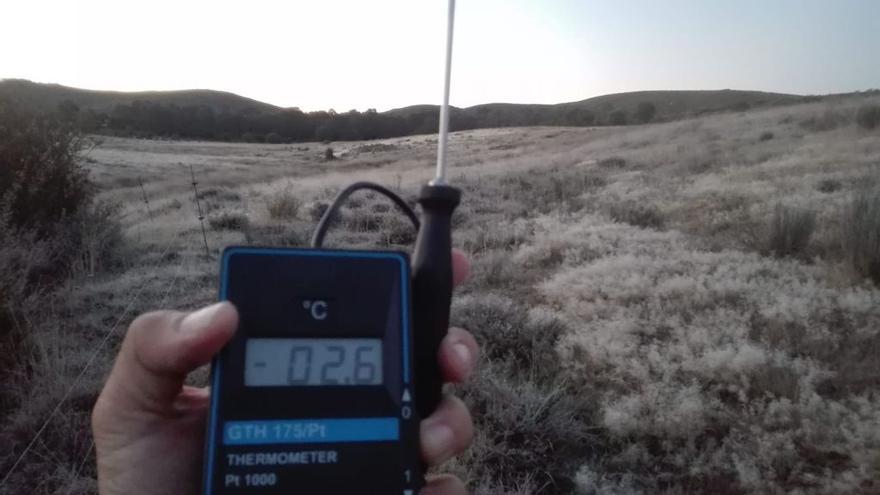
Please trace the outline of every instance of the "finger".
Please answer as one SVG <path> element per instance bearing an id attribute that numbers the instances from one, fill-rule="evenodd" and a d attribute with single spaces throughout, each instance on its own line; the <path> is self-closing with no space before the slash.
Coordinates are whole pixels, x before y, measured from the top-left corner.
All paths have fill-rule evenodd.
<path id="1" fill-rule="evenodd" d="M 184 385 L 181 391 L 174 399 L 173 408 L 178 411 L 183 412 L 190 412 L 198 410 L 206 410 L 210 404 L 210 390 L 206 387 L 195 387 Z"/>
<path id="2" fill-rule="evenodd" d="M 449 475 L 437 475 L 429 478 L 427 485 L 420 491 L 419 495 L 466 495 L 467 491 L 463 482 L 455 476 Z"/>
<path id="3" fill-rule="evenodd" d="M 473 422 L 467 407 L 460 399 L 452 396 L 446 396 L 432 415 L 420 424 L 420 437 L 423 460 L 430 465 L 437 465 L 462 452 L 469 446 L 473 437 Z"/>
<path id="4" fill-rule="evenodd" d="M 105 388 L 118 400 L 131 400 L 140 402 L 141 407 L 159 409 L 171 407 L 174 400 L 181 390 L 187 373 L 208 362 L 231 338 L 237 326 L 239 314 L 228 301 L 212 305 L 189 314 L 171 311 L 162 311 L 145 314 L 135 320 L 130 326 Z"/>
<path id="5" fill-rule="evenodd" d="M 459 249 L 453 248 L 452 253 L 453 281 L 453 286 L 458 286 L 465 282 L 468 278 L 470 274 L 470 263 L 466 254 Z"/>
<path id="6" fill-rule="evenodd" d="M 459 328 L 451 327 L 442 342 L 439 351 L 439 362 L 445 382 L 459 383 L 465 381 L 475 369 L 479 354 L 479 348 L 475 338 L 467 331 Z"/>

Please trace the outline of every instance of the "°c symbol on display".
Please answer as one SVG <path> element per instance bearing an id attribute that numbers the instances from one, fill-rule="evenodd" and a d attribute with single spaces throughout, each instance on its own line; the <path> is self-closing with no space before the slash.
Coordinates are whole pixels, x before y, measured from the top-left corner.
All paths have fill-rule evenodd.
<path id="1" fill-rule="evenodd" d="M 327 319 L 328 314 L 328 305 L 326 301 L 322 300 L 317 300 L 313 301 L 309 300 L 303 300 L 303 308 L 309 310 L 311 318 L 319 321 Z"/>

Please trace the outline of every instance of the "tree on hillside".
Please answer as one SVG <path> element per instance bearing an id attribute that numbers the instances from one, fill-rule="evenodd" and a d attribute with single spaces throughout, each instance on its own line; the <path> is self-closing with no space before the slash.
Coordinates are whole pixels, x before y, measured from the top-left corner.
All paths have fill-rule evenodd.
<path id="1" fill-rule="evenodd" d="M 576 126 L 589 126 L 595 124 L 595 115 L 587 109 L 579 108 L 568 110 L 565 115 L 562 124 Z"/>
<path id="2" fill-rule="evenodd" d="M 646 123 L 650 122 L 654 119 L 656 112 L 656 108 L 654 104 L 650 102 L 641 102 L 637 105 L 636 114 L 636 118 L 639 122 Z"/>
<path id="3" fill-rule="evenodd" d="M 627 125 L 627 118 L 626 113 L 622 110 L 615 110 L 609 114 L 609 125 Z"/>
<path id="4" fill-rule="evenodd" d="M 74 102 L 68 99 L 65 99 L 59 103 L 57 109 L 59 117 L 66 123 L 71 123 L 76 121 L 78 113 L 80 109 Z"/>

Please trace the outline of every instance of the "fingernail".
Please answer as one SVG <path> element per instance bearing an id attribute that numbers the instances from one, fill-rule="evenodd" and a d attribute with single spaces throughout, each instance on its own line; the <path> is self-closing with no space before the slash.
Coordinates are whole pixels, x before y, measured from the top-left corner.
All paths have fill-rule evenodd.
<path id="1" fill-rule="evenodd" d="M 457 343 L 453 345 L 453 351 L 462 364 L 468 367 L 472 366 L 472 357 L 470 349 L 465 344 L 461 343 Z"/>
<path id="2" fill-rule="evenodd" d="M 217 314 L 221 311 L 225 304 L 221 302 L 206 307 L 189 314 L 181 321 L 180 328 L 181 332 L 195 332 L 203 329 L 211 325 Z"/>
<path id="3" fill-rule="evenodd" d="M 426 427 L 422 433 L 421 437 L 423 449 L 432 455 L 430 457 L 444 459 L 450 455 L 453 445 L 453 432 L 451 428 L 444 424 L 435 424 Z"/>

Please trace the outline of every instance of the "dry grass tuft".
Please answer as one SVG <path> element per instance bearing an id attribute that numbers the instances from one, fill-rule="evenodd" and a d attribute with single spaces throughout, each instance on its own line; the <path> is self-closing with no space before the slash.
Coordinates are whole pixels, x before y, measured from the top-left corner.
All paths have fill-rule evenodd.
<path id="1" fill-rule="evenodd" d="M 775 209 L 769 229 L 769 236 L 767 242 L 768 250 L 776 257 L 802 256 L 806 253 L 812 236 L 816 228 L 816 214 L 812 211 L 787 207 L 780 204 Z"/>
<path id="2" fill-rule="evenodd" d="M 856 194 L 846 211 L 842 220 L 843 244 L 846 257 L 857 273 L 872 280 L 876 284 L 880 287 L 880 186 L 872 189 L 862 191 Z"/>
<path id="3" fill-rule="evenodd" d="M 270 218 L 277 220 L 288 220 L 296 218 L 302 206 L 302 200 L 289 191 L 284 191 L 274 195 L 266 200 L 266 205 Z"/>
<path id="4" fill-rule="evenodd" d="M 202 200 L 212 200 L 225 203 L 242 201 L 241 195 L 236 191 L 226 188 L 209 188 L 198 192 L 198 197 Z"/>
<path id="5" fill-rule="evenodd" d="M 222 209 L 209 214 L 207 220 L 211 229 L 216 230 L 228 230 L 239 231 L 246 230 L 250 224 L 249 217 L 245 211 L 232 209 Z"/>
<path id="6" fill-rule="evenodd" d="M 656 206 L 652 205 L 634 202 L 626 202 L 621 204 L 616 204 L 610 207 L 608 214 L 614 221 L 625 223 L 642 228 L 663 229 L 665 222 L 662 212 Z"/>
<path id="7" fill-rule="evenodd" d="M 484 353 L 489 360 L 509 363 L 522 372 L 528 372 L 523 376 L 549 383 L 558 377 L 558 368 L 551 363 L 556 362 L 556 345 L 559 340 L 568 330 L 565 324 L 550 311 L 540 308 L 530 311 L 510 298 L 491 294 L 481 295 L 473 294 L 459 298 L 454 305 L 454 321 L 457 326 L 474 329 L 475 334 L 479 337 Z M 540 376 L 535 376 L 532 372 L 540 372 Z"/>
<path id="8" fill-rule="evenodd" d="M 880 126 L 880 105 L 876 104 L 866 104 L 859 107 L 856 116 L 856 121 L 859 126 L 860 127 L 867 130 L 872 130 Z"/>

